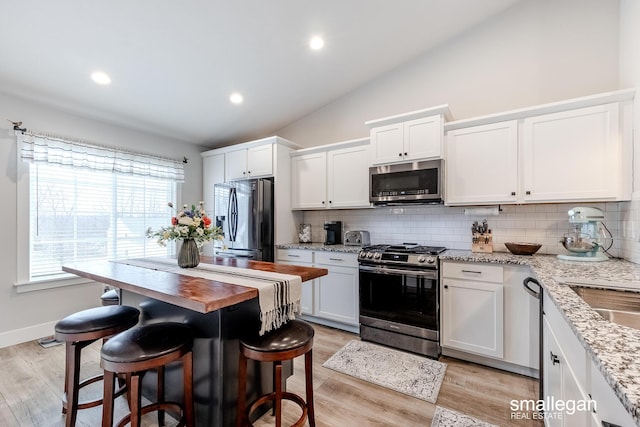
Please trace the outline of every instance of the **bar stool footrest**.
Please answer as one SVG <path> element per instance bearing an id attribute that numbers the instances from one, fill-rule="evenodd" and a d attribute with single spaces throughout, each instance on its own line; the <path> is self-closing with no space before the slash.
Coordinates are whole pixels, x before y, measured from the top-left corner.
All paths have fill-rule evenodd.
<path id="1" fill-rule="evenodd" d="M 147 413 L 161 410 L 166 411 L 174 411 L 182 414 L 181 420 L 179 422 L 175 427 L 185 427 L 186 421 L 184 415 L 184 411 L 182 405 L 176 402 L 158 402 L 143 406 L 140 410 L 141 416 Z M 119 421 L 116 425 L 118 427 L 123 427 L 129 423 L 131 419 L 131 414 L 127 414 L 126 416 Z"/>
<path id="2" fill-rule="evenodd" d="M 282 392 L 282 399 L 291 401 L 297 404 L 302 410 L 302 414 L 300 418 L 293 424 L 289 427 L 300 427 L 305 425 L 308 413 L 308 408 L 306 403 L 304 399 L 298 395 L 293 393 L 287 392 Z M 275 404 L 276 392 L 272 392 L 259 397 L 250 407 L 247 415 L 247 419 L 250 420 L 251 414 L 257 409 L 264 404 L 270 401 L 274 401 Z M 249 421 L 248 425 L 252 425 Z"/>

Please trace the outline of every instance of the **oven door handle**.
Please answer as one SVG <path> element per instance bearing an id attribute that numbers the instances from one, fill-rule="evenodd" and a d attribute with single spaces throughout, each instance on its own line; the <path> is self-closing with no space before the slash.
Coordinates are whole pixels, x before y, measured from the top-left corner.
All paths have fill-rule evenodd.
<path id="1" fill-rule="evenodd" d="M 433 270 L 422 271 L 401 269 L 397 269 L 385 267 L 376 267 L 360 265 L 359 270 L 361 271 L 377 273 L 382 274 L 399 274 L 407 276 L 422 277 L 437 279 L 437 273 Z"/>

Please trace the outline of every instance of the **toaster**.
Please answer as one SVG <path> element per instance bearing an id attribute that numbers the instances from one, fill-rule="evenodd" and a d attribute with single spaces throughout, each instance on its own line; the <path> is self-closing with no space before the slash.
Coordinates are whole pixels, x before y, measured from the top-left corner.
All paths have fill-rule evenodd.
<path id="1" fill-rule="evenodd" d="M 370 240 L 369 231 L 356 230 L 354 231 L 349 231 L 345 232 L 344 237 L 344 245 L 351 246 L 361 246 L 370 244 Z"/>

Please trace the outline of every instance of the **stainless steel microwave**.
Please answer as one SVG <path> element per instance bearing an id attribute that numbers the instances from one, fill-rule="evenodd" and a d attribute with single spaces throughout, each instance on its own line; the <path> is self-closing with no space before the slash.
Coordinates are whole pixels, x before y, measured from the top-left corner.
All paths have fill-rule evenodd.
<path id="1" fill-rule="evenodd" d="M 443 178 L 443 167 L 442 160 L 427 161 L 378 166 L 369 168 L 370 174 L 370 202 L 376 205 L 383 205 L 441 203 L 443 202 L 442 182 Z"/>

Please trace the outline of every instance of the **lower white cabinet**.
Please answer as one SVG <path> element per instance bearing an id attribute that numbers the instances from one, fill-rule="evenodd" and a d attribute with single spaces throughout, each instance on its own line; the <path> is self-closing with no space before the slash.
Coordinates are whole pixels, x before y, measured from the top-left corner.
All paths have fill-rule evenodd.
<path id="1" fill-rule="evenodd" d="M 328 269 L 328 274 L 312 281 L 303 282 L 302 286 L 301 307 L 302 314 L 309 320 L 357 333 L 359 321 L 359 290 L 357 254 L 340 252 L 320 251 L 293 249 L 277 249 L 277 262 L 298 265 L 310 266 Z"/>
<path id="2" fill-rule="evenodd" d="M 526 292 L 522 284 L 523 280 L 530 275 L 530 270 L 527 266 L 504 265 L 443 260 L 441 264 L 441 343 L 443 354 L 535 377 L 538 366 L 539 352 L 538 311 L 538 301 Z"/>
<path id="3" fill-rule="evenodd" d="M 546 402 L 591 402 L 586 410 L 569 411 L 558 408 L 546 408 L 545 425 L 549 427 L 562 427 L 585 426 L 602 427 L 604 422 L 623 427 L 636 425 L 632 418 L 593 361 L 552 300 L 545 294 L 544 302 L 543 343 L 543 397 Z"/>

